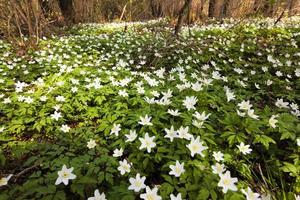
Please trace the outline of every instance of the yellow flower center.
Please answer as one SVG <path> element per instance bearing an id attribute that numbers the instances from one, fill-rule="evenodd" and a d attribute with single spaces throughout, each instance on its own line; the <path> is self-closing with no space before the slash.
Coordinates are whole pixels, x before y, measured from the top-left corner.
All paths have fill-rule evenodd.
<path id="1" fill-rule="evenodd" d="M 230 184 L 230 180 L 228 179 L 224 179 L 223 182 L 225 186 L 231 185 Z"/>
<path id="2" fill-rule="evenodd" d="M 65 172 L 61 175 L 65 178 L 67 178 L 68 177 L 68 173 Z"/>
<path id="3" fill-rule="evenodd" d="M 181 169 L 178 167 L 176 167 L 175 170 L 176 173 L 179 174 L 181 173 Z"/>
<path id="4" fill-rule="evenodd" d="M 147 196 L 147 200 L 155 200 L 155 198 L 154 198 L 153 194 L 148 194 Z"/>
<path id="5" fill-rule="evenodd" d="M 191 149 L 194 151 L 197 151 L 198 149 L 198 145 L 194 145 L 196 144 L 192 145 Z"/>
<path id="6" fill-rule="evenodd" d="M 7 182 L 5 178 L 1 178 L 0 181 L 0 185 L 6 185 Z"/>
<path id="7" fill-rule="evenodd" d="M 141 182 L 139 181 L 136 182 L 136 187 L 141 187 Z"/>

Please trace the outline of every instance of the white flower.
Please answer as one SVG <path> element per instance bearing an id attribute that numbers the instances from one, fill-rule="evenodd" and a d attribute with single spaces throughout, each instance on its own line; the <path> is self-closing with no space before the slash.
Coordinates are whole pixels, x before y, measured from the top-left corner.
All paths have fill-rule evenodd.
<path id="1" fill-rule="evenodd" d="M 276 124 L 278 121 L 276 118 L 279 116 L 277 115 L 272 115 L 270 119 L 269 120 L 269 124 L 272 128 L 276 128 Z"/>
<path id="2" fill-rule="evenodd" d="M 141 142 L 141 146 L 138 148 L 141 149 L 146 148 L 148 153 L 152 152 L 151 151 L 151 148 L 153 148 L 157 145 L 156 144 L 153 140 L 155 139 L 155 136 L 149 137 L 148 133 L 145 133 L 145 137 L 143 138 L 139 138 L 139 139 Z"/>
<path id="3" fill-rule="evenodd" d="M 164 138 L 169 138 L 172 143 L 175 137 L 176 139 L 177 135 L 177 131 L 175 131 L 173 126 L 172 125 L 170 129 L 165 128 L 164 131 L 165 129 L 166 135 L 165 134 Z"/>
<path id="4" fill-rule="evenodd" d="M 150 187 L 147 186 L 146 189 L 146 193 L 141 194 L 140 197 L 141 199 L 148 200 L 160 200 L 162 199 L 160 195 L 159 197 L 158 193 L 157 195 L 158 189 L 157 187 L 154 187 L 151 191 Z"/>
<path id="5" fill-rule="evenodd" d="M 127 94 L 126 90 L 120 90 L 118 93 L 119 95 L 123 97 L 127 97 L 128 96 L 128 92 Z"/>
<path id="6" fill-rule="evenodd" d="M 23 102 L 26 98 L 25 96 L 20 95 L 19 97 L 18 95 L 18 100 L 19 102 Z"/>
<path id="7" fill-rule="evenodd" d="M 201 142 L 199 141 L 200 139 L 199 135 L 195 140 L 194 137 L 192 137 L 189 145 L 187 145 L 187 146 L 191 152 L 191 156 L 194 157 L 195 154 L 200 154 L 203 158 L 204 156 L 205 155 L 201 152 L 207 149 L 209 148 L 205 146 L 203 146 L 203 142 L 201 140 Z"/>
<path id="8" fill-rule="evenodd" d="M 137 92 L 140 94 L 144 94 L 145 92 L 145 91 L 144 87 L 137 87 Z"/>
<path id="9" fill-rule="evenodd" d="M 200 113 L 196 111 L 194 115 L 193 113 L 193 115 L 196 119 L 200 121 L 204 121 L 208 119 L 211 114 L 210 113 L 206 115 L 205 111 L 203 111 L 200 115 Z"/>
<path id="10" fill-rule="evenodd" d="M 160 95 L 160 93 L 156 91 L 152 91 L 151 94 L 155 97 L 159 97 Z"/>
<path id="11" fill-rule="evenodd" d="M 257 120 L 258 118 L 258 116 L 254 114 L 254 109 L 249 109 L 247 113 L 249 117 L 250 117 Z"/>
<path id="12" fill-rule="evenodd" d="M 130 190 L 135 190 L 133 191 L 138 192 L 143 189 L 147 187 L 146 186 L 144 183 L 146 179 L 146 178 L 144 175 L 141 179 L 139 172 L 137 175 L 136 173 L 136 178 L 130 178 L 129 181 L 131 185 L 127 188 Z"/>
<path id="13" fill-rule="evenodd" d="M 87 142 L 87 147 L 90 149 L 94 149 L 92 148 L 96 147 L 97 144 L 96 144 L 95 140 L 92 140 L 91 138 L 91 140 Z"/>
<path id="14" fill-rule="evenodd" d="M 40 99 L 40 101 L 44 102 L 48 99 L 47 96 L 41 96 Z"/>
<path id="15" fill-rule="evenodd" d="M 248 186 L 246 190 L 244 189 L 241 190 L 244 195 L 245 195 L 247 200 L 261 200 L 260 195 L 261 194 L 255 193 L 254 193 Z"/>
<path id="16" fill-rule="evenodd" d="M 72 87 L 71 90 L 72 93 L 76 93 L 78 90 L 78 88 L 76 87 Z"/>
<path id="17" fill-rule="evenodd" d="M 242 117 L 245 117 L 246 113 L 242 112 L 241 113 L 238 109 L 237 111 L 237 114 Z"/>
<path id="18" fill-rule="evenodd" d="M 237 178 L 231 178 L 230 171 L 226 171 L 225 174 L 220 174 L 220 181 L 218 182 L 218 186 L 223 188 L 222 189 L 223 193 L 227 193 L 228 190 L 237 191 L 237 188 L 235 184 L 238 180 Z"/>
<path id="19" fill-rule="evenodd" d="M 189 140 L 193 137 L 189 132 L 189 128 L 188 126 L 186 127 L 181 126 L 179 129 L 178 131 L 177 129 L 178 136 L 176 137 L 184 139 Z"/>
<path id="20" fill-rule="evenodd" d="M 291 109 L 295 110 L 299 110 L 297 109 L 299 108 L 297 104 L 293 103 L 290 104 Z"/>
<path id="21" fill-rule="evenodd" d="M 177 110 L 168 109 L 168 111 L 167 112 L 172 115 L 175 116 L 179 116 L 181 113 Z"/>
<path id="22" fill-rule="evenodd" d="M 117 168 L 120 172 L 122 176 L 123 175 L 126 173 L 129 173 L 130 171 L 131 166 L 130 165 L 125 158 L 123 161 L 119 161 L 120 166 Z"/>
<path id="23" fill-rule="evenodd" d="M 182 200 L 181 193 L 178 193 L 176 197 L 174 194 L 170 194 L 170 196 L 171 200 Z"/>
<path id="24" fill-rule="evenodd" d="M 270 194 L 268 193 L 264 193 L 266 194 L 262 194 L 261 197 L 262 200 L 272 200 L 272 198 Z M 296 200 L 297 200 L 297 199 L 296 198 Z"/>
<path id="25" fill-rule="evenodd" d="M 249 154 L 251 153 L 252 149 L 248 147 L 250 147 L 250 145 L 245 145 L 242 141 L 239 146 L 238 144 L 237 146 L 240 152 L 244 154 L 244 155 Z"/>
<path id="26" fill-rule="evenodd" d="M 8 182 L 13 175 L 14 174 L 11 174 L 6 177 L 2 177 L 0 180 L 0 187 L 3 186 L 7 185 L 8 183 Z"/>
<path id="27" fill-rule="evenodd" d="M 4 131 L 5 129 L 4 125 L 3 127 L 0 127 L 0 133 Z"/>
<path id="28" fill-rule="evenodd" d="M 115 149 L 114 152 L 113 157 L 121 157 L 123 155 L 123 151 L 125 151 L 121 148 L 122 149 Z"/>
<path id="29" fill-rule="evenodd" d="M 101 193 L 99 191 L 97 188 L 94 192 L 94 197 L 90 197 L 86 200 L 106 200 L 106 197 L 104 193 L 99 194 Z"/>
<path id="30" fill-rule="evenodd" d="M 225 155 L 221 152 L 219 151 L 217 152 L 213 152 L 213 156 L 217 162 L 223 161 L 224 160 L 223 156 Z"/>
<path id="31" fill-rule="evenodd" d="M 56 111 L 53 113 L 55 114 L 51 114 L 51 118 L 56 120 L 57 122 L 58 120 L 58 119 L 62 117 L 61 113 Z"/>
<path id="32" fill-rule="evenodd" d="M 295 76 L 300 77 L 300 68 L 296 68 L 298 69 L 295 69 Z"/>
<path id="33" fill-rule="evenodd" d="M 68 125 L 61 125 L 63 126 L 59 129 L 65 133 L 69 132 L 70 128 Z"/>
<path id="34" fill-rule="evenodd" d="M 248 101 L 242 101 L 242 102 L 238 104 L 240 110 L 244 110 L 248 111 L 252 106 L 250 103 L 249 99 Z"/>
<path id="35" fill-rule="evenodd" d="M 282 72 L 278 71 L 277 70 L 275 74 L 277 75 L 275 76 L 281 77 L 283 75 Z"/>
<path id="36" fill-rule="evenodd" d="M 183 104 L 188 110 L 195 109 L 196 109 L 195 106 L 198 100 L 197 101 L 197 97 L 193 96 L 187 96 L 185 100 L 184 99 Z"/>
<path id="37" fill-rule="evenodd" d="M 119 124 L 113 124 L 113 128 L 111 130 L 110 135 L 115 134 L 117 137 L 119 135 L 119 131 L 121 131 L 121 125 Z"/>
<path id="38" fill-rule="evenodd" d="M 176 160 L 176 164 L 175 165 L 171 165 L 169 166 L 171 170 L 169 173 L 170 175 L 174 175 L 176 177 L 180 177 L 181 174 L 185 172 L 184 165 L 184 163 L 180 164 L 178 160 Z"/>
<path id="39" fill-rule="evenodd" d="M 295 200 L 300 200 L 300 195 L 296 195 L 295 193 L 294 197 L 295 195 Z"/>
<path id="40" fill-rule="evenodd" d="M 33 103 L 34 101 L 34 99 L 30 97 L 28 97 L 24 99 L 25 102 L 29 104 Z"/>
<path id="41" fill-rule="evenodd" d="M 300 138 L 297 138 L 296 142 L 297 140 L 297 146 L 299 146 L 300 148 Z"/>
<path id="42" fill-rule="evenodd" d="M 146 117 L 140 117 L 140 121 L 138 123 L 142 125 L 147 125 L 151 126 L 154 125 L 150 122 L 152 117 L 150 117 L 147 115 L 144 116 Z"/>
<path id="43" fill-rule="evenodd" d="M 68 169 L 65 164 L 64 166 L 63 164 L 62 170 L 60 171 L 58 171 L 58 177 L 55 183 L 55 185 L 58 185 L 63 182 L 66 186 L 67 184 L 68 186 L 69 180 L 72 180 L 76 178 L 76 175 L 72 173 L 73 169 L 73 167 L 72 167 Z"/>
<path id="44" fill-rule="evenodd" d="M 269 81 L 268 79 L 266 83 L 268 87 L 269 86 L 274 82 L 270 80 Z"/>
<path id="45" fill-rule="evenodd" d="M 58 111 L 59 110 L 61 106 L 60 105 L 56 105 L 52 107 L 56 110 L 54 111 Z"/>
<path id="46" fill-rule="evenodd" d="M 151 104 L 155 104 L 156 102 L 157 101 L 153 98 L 150 98 L 146 97 L 144 98 L 147 103 Z"/>
<path id="47" fill-rule="evenodd" d="M 226 169 L 224 165 L 224 164 L 215 163 L 217 164 L 213 165 L 212 164 L 212 169 L 214 174 L 218 174 L 219 175 L 223 173 L 223 171 L 224 173 Z"/>
<path id="48" fill-rule="evenodd" d="M 192 123 L 195 127 L 200 128 L 198 129 L 202 128 L 202 127 L 204 123 L 203 121 L 193 120 Z"/>
<path id="49" fill-rule="evenodd" d="M 4 98 L 3 102 L 4 104 L 8 104 L 12 102 L 10 98 L 11 97 L 6 97 L 8 98 Z"/>
<path id="50" fill-rule="evenodd" d="M 282 98 L 281 99 L 277 99 L 276 103 L 275 104 L 277 107 L 282 108 L 289 108 L 288 105 L 289 107 L 289 103 L 288 102 L 284 102 Z"/>
<path id="51" fill-rule="evenodd" d="M 125 135 L 126 139 L 127 137 L 126 142 L 133 142 L 136 138 L 137 137 L 136 130 L 130 130 L 130 133 Z"/>
<path id="52" fill-rule="evenodd" d="M 268 71 L 268 68 L 266 67 L 262 67 L 262 71 L 264 72 Z"/>
<path id="53" fill-rule="evenodd" d="M 57 96 L 56 98 L 56 101 L 61 102 L 65 102 L 65 97 L 64 97 L 60 95 L 61 96 Z"/>
<path id="54" fill-rule="evenodd" d="M 230 101 L 235 99 L 235 95 L 233 91 L 232 93 L 228 88 L 226 91 L 227 102 L 231 102 Z"/>
<path id="55" fill-rule="evenodd" d="M 201 84 L 198 82 L 192 84 L 192 89 L 197 92 L 202 90 L 203 88 L 202 89 L 202 84 Z"/>

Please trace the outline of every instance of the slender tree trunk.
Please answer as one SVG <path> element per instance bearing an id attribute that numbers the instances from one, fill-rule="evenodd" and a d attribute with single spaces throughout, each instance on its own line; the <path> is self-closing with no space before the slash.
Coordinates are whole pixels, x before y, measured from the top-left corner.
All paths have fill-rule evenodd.
<path id="1" fill-rule="evenodd" d="M 208 16 L 208 17 L 213 18 L 211 17 L 215 17 L 215 6 L 217 2 L 217 0 L 209 0 Z"/>
<path id="2" fill-rule="evenodd" d="M 162 15 L 163 15 L 161 2 L 158 2 L 154 0 L 150 0 L 150 4 L 151 12 L 153 17 L 156 18 L 162 17 Z"/>
<path id="3" fill-rule="evenodd" d="M 177 23 L 175 27 L 175 32 L 173 33 L 177 36 L 179 33 L 183 23 L 183 19 L 186 11 L 187 11 L 190 6 L 192 2 L 192 0 L 185 0 L 185 2 L 179 13 Z"/>
<path id="4" fill-rule="evenodd" d="M 270 0 L 264 0 L 263 6 L 264 16 L 267 17 L 272 17 L 274 13 L 274 7 L 275 9 L 274 3 L 269 1 Z M 276 2 L 277 4 L 278 0 Z"/>
<path id="5" fill-rule="evenodd" d="M 225 18 L 228 17 L 229 13 L 229 9 L 228 11 L 229 8 L 230 0 L 224 0 L 221 11 L 221 18 Z"/>
<path id="6" fill-rule="evenodd" d="M 255 0 L 254 2 L 253 9 L 254 13 L 256 13 L 261 12 L 263 5 L 263 0 Z"/>
<path id="7" fill-rule="evenodd" d="M 59 4 L 62 14 L 64 17 L 66 22 L 69 23 L 74 23 L 75 12 L 74 11 L 73 4 L 73 0 L 59 0 Z"/>
<path id="8" fill-rule="evenodd" d="M 294 13 L 294 8 L 296 4 L 296 0 L 292 0 L 289 2 L 288 9 L 288 15 L 289 17 L 293 16 L 295 12 Z"/>

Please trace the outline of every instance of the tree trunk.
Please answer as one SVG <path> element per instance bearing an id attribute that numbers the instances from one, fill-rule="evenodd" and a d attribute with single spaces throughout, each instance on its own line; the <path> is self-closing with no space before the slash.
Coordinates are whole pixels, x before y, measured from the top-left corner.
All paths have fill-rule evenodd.
<path id="1" fill-rule="evenodd" d="M 204 17 L 204 10 L 205 0 L 201 0 L 199 11 L 197 8 L 198 13 L 197 16 L 198 17 L 201 19 L 205 18 Z"/>
<path id="2" fill-rule="evenodd" d="M 222 7 L 221 16 L 221 18 L 231 17 L 228 15 L 230 14 L 229 11 L 230 0 L 224 0 Z"/>
<path id="3" fill-rule="evenodd" d="M 59 0 L 59 4 L 62 14 L 63 15 L 66 22 L 69 23 L 74 23 L 74 19 L 75 15 L 73 4 L 73 0 Z"/>
<path id="4" fill-rule="evenodd" d="M 193 0 L 185 0 L 185 3 L 181 9 L 178 16 L 178 20 L 176 25 L 175 28 L 175 33 L 174 33 L 177 37 L 179 33 L 182 26 L 183 22 L 184 15 L 185 13 L 191 5 L 192 1 Z"/>
<path id="5" fill-rule="evenodd" d="M 162 6 L 160 2 L 155 2 L 155 0 L 150 0 L 150 4 L 152 16 L 155 18 L 158 18 L 163 16 L 162 11 Z"/>
<path id="6" fill-rule="evenodd" d="M 264 0 L 263 7 L 264 16 L 267 17 L 272 17 L 274 13 L 274 7 L 275 7 L 273 2 L 271 2 L 268 0 Z"/>
<path id="7" fill-rule="evenodd" d="M 294 8 L 295 10 L 296 0 L 292 0 L 289 2 L 288 9 L 288 16 L 290 17 L 294 15 L 295 13 Z"/>
<path id="8" fill-rule="evenodd" d="M 209 3 L 208 13 L 208 17 L 212 18 L 215 17 L 215 6 L 217 2 L 217 0 L 210 0 Z"/>
<path id="9" fill-rule="evenodd" d="M 255 0 L 254 2 L 253 9 L 254 13 L 258 13 L 261 12 L 263 5 L 263 0 Z"/>

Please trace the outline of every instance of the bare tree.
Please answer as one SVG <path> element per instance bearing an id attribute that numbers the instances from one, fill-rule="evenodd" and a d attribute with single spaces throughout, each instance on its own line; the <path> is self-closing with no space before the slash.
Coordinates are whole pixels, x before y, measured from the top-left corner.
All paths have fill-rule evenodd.
<path id="1" fill-rule="evenodd" d="M 230 15 L 229 10 L 230 0 L 224 0 L 222 5 L 220 17 L 223 18 L 228 17 L 229 13 Z"/>
<path id="2" fill-rule="evenodd" d="M 74 21 L 75 14 L 73 4 L 73 0 L 59 0 L 59 4 L 62 14 L 63 15 L 66 22 L 69 23 L 73 23 Z"/>
<path id="3" fill-rule="evenodd" d="M 215 17 L 215 6 L 217 2 L 217 0 L 210 0 L 209 3 L 208 13 L 208 17 L 213 18 L 211 17 Z"/>
<path id="4" fill-rule="evenodd" d="M 297 0 L 292 0 L 289 2 L 288 9 L 288 15 L 289 17 L 295 14 L 296 13 L 295 10 L 297 8 L 295 8 L 297 4 Z"/>
<path id="5" fill-rule="evenodd" d="M 150 6 L 152 15 L 154 18 L 158 18 L 163 16 L 162 3 L 162 2 L 155 0 L 150 0 Z"/>
<path id="6" fill-rule="evenodd" d="M 183 19 L 186 11 L 191 9 L 187 9 L 191 6 L 192 0 L 185 0 L 185 2 L 179 13 L 177 23 L 175 27 L 175 32 L 173 33 L 177 36 L 179 33 L 183 23 Z"/>

